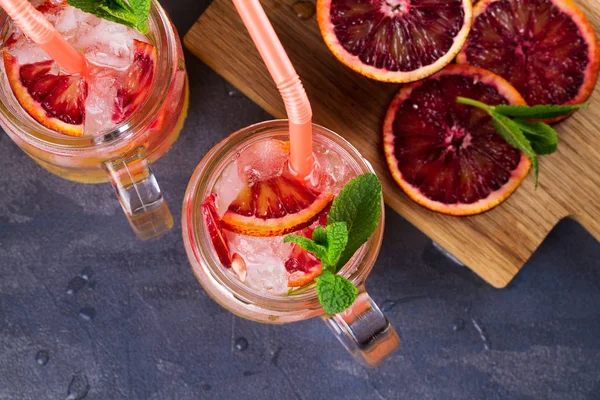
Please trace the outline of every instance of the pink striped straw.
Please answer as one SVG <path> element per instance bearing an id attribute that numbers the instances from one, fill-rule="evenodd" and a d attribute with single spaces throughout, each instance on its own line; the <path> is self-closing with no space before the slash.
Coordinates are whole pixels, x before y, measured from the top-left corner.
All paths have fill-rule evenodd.
<path id="1" fill-rule="evenodd" d="M 261 5 L 259 0 L 232 0 L 270 73 L 282 97 L 285 106 L 289 121 L 290 151 L 290 167 L 299 178 L 304 178 L 309 175 L 313 167 L 312 148 L 312 110 L 304 88 L 293 66 Z"/>
<path id="2" fill-rule="evenodd" d="M 4 9 L 14 22 L 24 33 L 28 37 L 40 47 L 69 74 L 84 74 L 87 68 L 87 62 L 83 54 L 74 49 L 58 32 L 50 22 L 37 10 L 26 0 L 0 0 L 0 6 Z"/>

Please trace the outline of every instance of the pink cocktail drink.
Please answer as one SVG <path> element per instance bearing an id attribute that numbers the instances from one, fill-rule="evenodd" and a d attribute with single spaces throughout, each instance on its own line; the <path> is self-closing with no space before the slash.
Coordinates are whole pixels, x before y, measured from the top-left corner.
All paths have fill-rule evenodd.
<path id="1" fill-rule="evenodd" d="M 347 161 L 327 147 L 315 146 L 313 150 L 314 165 L 311 174 L 302 182 L 298 181 L 289 169 L 289 141 L 277 139 L 265 139 L 243 149 L 235 159 L 226 167 L 214 187 L 211 196 L 215 201 L 218 216 L 225 221 L 240 202 L 240 194 L 250 188 L 255 213 L 241 211 L 240 214 L 249 214 L 253 218 L 277 218 L 277 229 L 285 229 L 287 233 L 294 233 L 309 237 L 317 226 L 325 223 L 331 201 L 356 174 Z M 264 237 L 241 234 L 225 228 L 224 233 L 231 255 L 237 255 L 233 268 L 228 269 L 250 287 L 264 293 L 282 295 L 297 287 L 309 284 L 317 277 L 321 270 L 320 262 L 311 254 L 290 243 L 284 243 L 284 235 Z M 294 218 L 292 211 L 317 207 L 310 217 Z M 234 212 L 230 226 L 236 222 Z"/>
<path id="2" fill-rule="evenodd" d="M 39 47 L 25 36 L 5 15 L 1 14 L 3 49 L 0 119 L 3 128 L 15 143 L 45 169 L 63 178 L 84 183 L 112 182 L 125 212 L 138 237 L 145 239 L 159 235 L 172 227 L 172 218 L 149 165 L 166 153 L 179 136 L 187 111 L 187 79 L 180 41 L 167 15 L 157 2 L 153 2 L 148 23 L 149 34 L 145 35 L 129 27 L 99 18 L 56 0 L 37 2 L 38 9 L 76 50 L 84 54 L 89 66 L 85 76 L 69 75 Z"/>
<path id="3" fill-rule="evenodd" d="M 358 360 L 368 365 L 376 365 L 397 348 L 399 340 L 393 328 L 365 291 L 364 283 L 374 264 L 380 249 L 383 231 L 383 213 L 374 234 L 337 273 L 359 288 L 356 302 L 343 313 L 326 316 L 316 293 L 314 280 L 322 274 L 323 268 L 321 261 L 298 245 L 284 242 L 284 236 L 291 233 L 309 238 L 317 226 L 326 224 L 332 202 L 348 182 L 359 175 L 373 172 L 371 165 L 346 140 L 326 129 L 313 124 L 313 153 L 314 163 L 311 174 L 300 181 L 289 169 L 289 133 L 287 121 L 270 121 L 242 129 L 222 141 L 205 156 L 192 177 L 184 200 L 182 220 L 184 241 L 190 262 L 198 279 L 208 293 L 220 304 L 239 316 L 263 323 L 282 324 L 321 316 L 343 344 Z"/>

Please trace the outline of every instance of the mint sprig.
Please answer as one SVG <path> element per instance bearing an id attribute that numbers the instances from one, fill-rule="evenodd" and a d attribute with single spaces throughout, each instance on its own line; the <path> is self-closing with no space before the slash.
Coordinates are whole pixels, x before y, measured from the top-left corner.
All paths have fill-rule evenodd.
<path id="1" fill-rule="evenodd" d="M 318 226 L 314 231 L 311 239 L 297 235 L 287 235 L 284 239 L 284 243 L 292 242 L 312 253 L 321 260 L 323 269 L 322 275 L 315 279 L 318 298 L 326 313 L 332 315 L 342 312 L 353 304 L 358 294 L 358 290 L 349 280 L 336 274 L 352 257 L 357 250 L 368 240 L 375 230 L 381 217 L 381 205 L 382 191 L 381 184 L 375 174 L 368 173 L 356 177 L 345 186 L 333 202 L 326 227 Z"/>
<path id="2" fill-rule="evenodd" d="M 491 106 L 473 99 L 462 97 L 457 97 L 457 103 L 473 106 L 485 111 L 489 114 L 496 130 L 511 146 L 521 151 L 531 160 L 534 170 L 536 188 L 538 184 L 539 168 L 539 156 L 553 153 L 557 150 L 558 138 L 557 132 L 549 125 L 543 122 L 531 120 L 549 119 L 566 116 L 579 109 L 587 107 L 587 104 L 569 105 L 538 105 L 534 106 L 512 105 L 503 105 Z"/>
<path id="3" fill-rule="evenodd" d="M 85 12 L 89 13 L 106 20 L 122 24 L 131 28 L 136 29 L 142 33 L 147 34 L 149 30 L 147 23 L 151 6 L 151 0 L 129 0 L 129 2 L 122 0 L 67 0 L 69 5 L 80 9 Z"/>

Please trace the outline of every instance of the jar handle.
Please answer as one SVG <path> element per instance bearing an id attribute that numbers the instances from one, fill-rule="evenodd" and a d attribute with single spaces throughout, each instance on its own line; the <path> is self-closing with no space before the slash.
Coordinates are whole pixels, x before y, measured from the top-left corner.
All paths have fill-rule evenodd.
<path id="1" fill-rule="evenodd" d="M 363 288 L 359 288 L 359 294 L 353 305 L 342 313 L 331 316 L 324 316 L 323 319 L 333 333 L 358 362 L 369 367 L 375 367 L 395 352 L 399 348 L 400 338 L 383 313 Z"/>
<path id="2" fill-rule="evenodd" d="M 119 158 L 104 162 L 104 168 L 107 172 L 126 216 L 137 237 L 142 240 L 147 240 L 161 235 L 171 229 L 173 225 L 173 219 L 169 209 L 163 197 L 162 193 L 146 159 L 145 148 L 142 146 Z"/>

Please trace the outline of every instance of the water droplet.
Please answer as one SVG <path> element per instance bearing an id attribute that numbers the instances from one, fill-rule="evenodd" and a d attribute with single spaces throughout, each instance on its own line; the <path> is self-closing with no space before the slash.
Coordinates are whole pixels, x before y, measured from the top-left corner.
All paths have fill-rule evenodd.
<path id="1" fill-rule="evenodd" d="M 291 7 L 294 13 L 298 18 L 303 20 L 307 20 L 314 16 L 315 12 L 315 4 L 310 1 L 296 1 Z"/>
<path id="2" fill-rule="evenodd" d="M 94 319 L 96 315 L 96 310 L 92 307 L 85 307 L 81 309 L 80 308 L 79 315 L 80 317 L 85 320 L 90 321 Z"/>
<path id="3" fill-rule="evenodd" d="M 35 359 L 36 359 L 37 364 L 41 365 L 39 366 L 44 366 L 47 364 L 48 364 L 50 358 L 49 356 L 49 352 L 46 350 L 40 350 L 36 355 Z"/>
<path id="4" fill-rule="evenodd" d="M 488 338 L 486 331 L 483 325 L 480 321 L 475 318 L 472 318 L 472 322 L 474 327 L 475 327 L 478 332 L 483 344 L 485 350 L 490 350 L 491 348 L 491 343 Z"/>
<path id="5" fill-rule="evenodd" d="M 88 382 L 87 376 L 83 374 L 75 374 L 72 379 L 68 387 L 68 395 L 66 400 L 81 400 L 85 398 L 90 390 L 90 386 Z"/>
<path id="6" fill-rule="evenodd" d="M 240 337 L 235 340 L 235 348 L 239 351 L 244 351 L 248 348 L 249 344 L 246 338 Z"/>
<path id="7" fill-rule="evenodd" d="M 452 328 L 455 331 L 460 331 L 464 329 L 465 327 L 465 322 L 464 320 L 460 318 L 457 318 L 453 321 Z"/>
<path id="8" fill-rule="evenodd" d="M 204 391 L 208 391 L 212 389 L 212 387 L 209 383 L 205 383 L 201 385 L 201 386 Z"/>
<path id="9" fill-rule="evenodd" d="M 74 278 L 68 283 L 66 292 L 68 295 L 72 295 L 78 292 L 86 286 L 87 282 L 85 279 L 80 276 L 77 276 Z"/>
<path id="10" fill-rule="evenodd" d="M 384 312 L 391 311 L 389 310 L 393 309 L 397 302 L 389 300 L 385 300 L 381 306 L 381 310 Z"/>
<path id="11" fill-rule="evenodd" d="M 80 276 L 87 281 L 89 281 L 93 275 L 93 271 L 90 267 L 86 267 L 80 272 Z"/>

